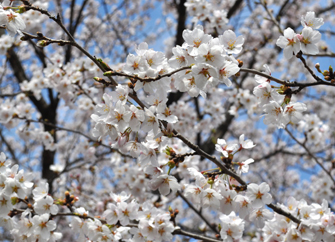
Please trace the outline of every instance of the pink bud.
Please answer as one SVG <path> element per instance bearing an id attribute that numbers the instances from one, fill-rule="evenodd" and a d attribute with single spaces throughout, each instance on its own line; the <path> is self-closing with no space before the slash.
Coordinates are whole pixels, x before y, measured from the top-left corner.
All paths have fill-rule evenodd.
<path id="1" fill-rule="evenodd" d="M 301 41 L 303 40 L 303 36 L 300 34 L 296 34 L 296 36 L 300 42 Z"/>

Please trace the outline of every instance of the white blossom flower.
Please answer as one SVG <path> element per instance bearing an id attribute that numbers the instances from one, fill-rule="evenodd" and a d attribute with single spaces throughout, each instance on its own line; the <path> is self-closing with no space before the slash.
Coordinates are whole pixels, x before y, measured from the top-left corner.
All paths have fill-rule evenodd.
<path id="1" fill-rule="evenodd" d="M 39 215 L 46 213 L 50 214 L 49 213 L 53 215 L 57 214 L 59 209 L 57 205 L 53 203 L 55 202 L 54 201 L 51 196 L 46 196 L 46 197 L 38 199 L 35 201 L 34 208 L 35 212 Z"/>
<path id="2" fill-rule="evenodd" d="M 153 130 L 153 134 L 156 135 L 158 134 L 159 130 L 158 118 L 156 117 L 154 113 L 156 108 L 152 106 L 149 109 L 145 108 L 144 107 L 145 113 L 145 121 L 142 126 L 142 129 L 147 132 Z"/>
<path id="3" fill-rule="evenodd" d="M 34 197 L 34 200 L 37 200 L 43 198 L 48 195 L 49 185 L 49 184 L 45 182 L 41 182 L 32 192 Z"/>
<path id="4" fill-rule="evenodd" d="M 1 193 L 0 194 L 0 216 L 2 217 L 8 215 L 8 214 L 11 210 L 13 207 L 13 205 L 12 205 L 10 196 L 5 195 L 7 194 Z"/>
<path id="5" fill-rule="evenodd" d="M 132 201 L 131 203 L 121 202 L 118 204 L 119 214 L 119 220 L 121 224 L 122 225 L 124 226 L 129 224 L 129 221 L 137 218 L 138 216 L 138 205 L 136 202 Z"/>
<path id="6" fill-rule="evenodd" d="M 231 30 L 227 30 L 222 34 L 224 35 L 219 36 L 220 42 L 224 47 L 227 53 L 230 54 L 238 54 L 242 51 L 243 47 L 242 46 L 244 42 L 244 40 L 243 36 L 238 36 L 236 39 L 236 34 Z"/>
<path id="7" fill-rule="evenodd" d="M 161 174 L 163 175 L 159 175 L 156 179 L 155 177 L 151 182 L 151 188 L 154 190 L 159 189 L 159 192 L 163 195 L 165 196 L 169 194 L 171 189 L 174 194 L 180 187 L 180 184 L 178 183 L 176 178 L 173 176 L 172 176 L 165 174 Z"/>
<path id="8" fill-rule="evenodd" d="M 249 139 L 245 140 L 244 139 L 244 134 L 242 134 L 241 136 L 240 134 L 239 140 L 240 146 L 244 149 L 250 149 L 256 146 L 253 142 L 253 141 Z"/>
<path id="9" fill-rule="evenodd" d="M 41 240 L 48 241 L 50 237 L 50 232 L 53 231 L 56 227 L 56 222 L 52 220 L 49 220 L 50 215 L 47 213 L 44 214 L 39 216 L 37 215 L 36 215 L 32 218 L 32 222 L 34 226 L 35 230 L 34 231 L 35 235 L 39 235 L 39 237 Z"/>
<path id="10" fill-rule="evenodd" d="M 220 217 L 221 225 L 221 229 L 220 233 L 221 237 L 225 241 L 233 242 L 241 238 L 242 238 L 243 233 L 244 229 L 244 221 L 235 214 L 235 212 L 232 212 L 228 215 L 222 214 Z"/>
<path id="11" fill-rule="evenodd" d="M 1 151 L 0 158 L 0 173 L 4 173 L 9 165 L 11 164 L 11 161 L 8 159 L 6 159 L 6 155 L 2 152 Z"/>
<path id="12" fill-rule="evenodd" d="M 247 186 L 247 190 L 246 195 L 251 201 L 254 208 L 258 209 L 263 207 L 266 203 L 267 204 L 271 203 L 272 199 L 272 196 L 268 193 L 270 190 L 270 188 L 268 184 L 264 182 L 259 185 L 252 183 Z"/>
<path id="13" fill-rule="evenodd" d="M 215 145 L 215 149 L 220 152 L 221 152 L 224 157 L 228 158 L 229 153 L 238 149 L 238 145 L 237 144 L 233 144 L 227 145 L 225 140 L 223 139 L 217 139 L 217 144 Z"/>
<path id="14" fill-rule="evenodd" d="M 132 115 L 130 111 L 128 111 L 128 106 L 123 105 L 121 101 L 119 99 L 116 104 L 114 109 L 110 111 L 110 114 L 106 121 L 106 123 L 116 126 L 119 132 L 124 132 L 129 125 L 129 123 L 131 116 Z"/>
<path id="15" fill-rule="evenodd" d="M 26 27 L 26 26 L 20 14 L 16 13 L 10 9 L 8 10 L 6 10 L 0 9 L 0 25 L 6 25 L 6 28 L 11 36 L 13 36 L 17 33 L 20 33 L 20 30 L 24 30 Z"/>
<path id="16" fill-rule="evenodd" d="M 304 17 L 303 15 L 301 18 L 301 23 L 303 27 L 310 27 L 314 29 L 319 29 L 324 23 L 323 18 L 316 18 L 315 16 L 315 12 L 307 12 L 306 16 Z"/>
<path id="17" fill-rule="evenodd" d="M 169 108 L 165 106 L 167 105 L 162 103 L 157 106 L 157 118 L 163 120 L 167 121 L 169 123 L 174 123 L 178 122 L 178 120 L 177 116 L 173 115 Z"/>
<path id="18" fill-rule="evenodd" d="M 253 209 L 251 203 L 250 199 L 246 196 L 245 196 L 238 194 L 237 194 L 234 199 L 234 210 L 239 212 L 239 217 L 243 219 L 248 216 L 251 210 Z"/>
<path id="19" fill-rule="evenodd" d="M 120 100 L 120 101 L 123 105 L 126 104 L 128 96 L 129 90 L 128 86 L 119 84 L 111 94 L 113 101 L 116 102 Z"/>
<path id="20" fill-rule="evenodd" d="M 211 40 L 212 37 L 209 35 L 204 33 L 203 28 L 201 25 L 197 25 L 193 31 L 189 30 L 184 30 L 182 34 L 184 39 L 187 44 L 187 48 L 188 52 L 191 56 L 195 56 L 198 54 L 198 50 L 199 46 L 203 43 L 206 43 Z"/>
<path id="21" fill-rule="evenodd" d="M 197 205 L 201 205 L 202 203 L 202 191 L 203 189 L 201 187 L 190 184 L 188 184 L 184 192 L 186 198 L 191 198 L 194 204 Z"/>
<path id="22" fill-rule="evenodd" d="M 9 178 L 5 181 L 5 188 L 3 192 L 8 196 L 16 196 L 22 199 L 24 199 L 27 194 L 27 188 L 22 185 L 17 179 Z"/>
<path id="23" fill-rule="evenodd" d="M 288 28 L 284 30 L 284 36 L 280 36 L 276 43 L 276 45 L 284 49 L 284 56 L 287 60 L 288 59 L 292 58 L 293 54 L 297 54 L 300 50 L 300 43 L 298 39 L 296 34 L 293 29 L 289 28 Z"/>
<path id="24" fill-rule="evenodd" d="M 269 220 L 273 218 L 273 213 L 271 212 L 267 209 L 256 209 L 250 213 L 249 219 L 255 223 L 256 227 L 261 228 L 263 228 L 266 220 Z"/>
<path id="25" fill-rule="evenodd" d="M 216 191 L 210 188 L 208 188 L 202 191 L 202 206 L 203 208 L 207 208 L 207 207 L 211 208 L 215 210 L 219 210 L 220 206 L 220 200 L 223 198 L 221 194 L 220 194 Z"/>
<path id="26" fill-rule="evenodd" d="M 171 67 L 176 68 L 180 68 L 189 64 L 188 61 L 190 58 L 187 56 L 188 54 L 181 46 L 177 45 L 177 46 L 172 48 L 172 53 L 175 55 L 171 57 L 168 62 Z"/>
<path id="27" fill-rule="evenodd" d="M 237 194 L 235 190 L 225 189 L 221 189 L 221 192 L 222 198 L 220 201 L 220 211 L 223 213 L 227 214 L 233 211 L 234 201 L 234 199 Z"/>
<path id="28" fill-rule="evenodd" d="M 218 74 L 217 69 L 212 66 L 212 65 L 200 63 L 201 64 L 193 65 L 192 68 L 192 72 L 194 75 L 194 80 L 196 84 L 196 85 L 200 90 L 204 90 L 207 84 L 213 81 L 213 78 L 217 78 L 218 76 Z"/>
<path id="29" fill-rule="evenodd" d="M 238 167 L 237 172 L 239 174 L 243 173 L 247 173 L 249 169 L 249 164 L 253 163 L 255 161 L 251 158 L 247 159 L 246 161 L 242 162 L 237 162 Z"/>
<path id="30" fill-rule="evenodd" d="M 225 60 L 222 65 L 218 68 L 218 77 L 219 81 L 224 83 L 229 87 L 230 87 L 232 83 L 231 82 L 228 78 L 234 75 L 239 72 L 240 69 L 237 64 L 231 61 L 229 61 Z"/>
<path id="31" fill-rule="evenodd" d="M 303 112 L 307 110 L 307 109 L 306 105 L 303 103 L 290 103 L 285 107 L 284 112 L 284 119 L 286 120 L 285 123 L 287 123 L 291 122 L 292 124 L 296 124 L 301 120 L 303 119 L 302 111 Z"/>
<path id="32" fill-rule="evenodd" d="M 140 129 L 141 123 L 144 122 L 145 118 L 144 111 L 138 108 L 133 105 L 131 105 L 129 109 L 129 110 L 131 113 L 131 117 L 129 122 L 129 126 L 132 130 L 133 131 L 139 131 Z"/>
<path id="33" fill-rule="evenodd" d="M 104 211 L 103 215 L 102 216 L 106 218 L 107 223 L 113 225 L 111 224 L 116 224 L 119 219 L 119 217 L 120 211 L 116 205 L 110 203 L 109 205 L 108 203 L 108 209 Z"/>
<path id="34" fill-rule="evenodd" d="M 300 41 L 301 45 L 301 51 L 305 54 L 312 54 L 310 55 L 318 54 L 319 52 L 318 46 L 316 44 L 321 40 L 321 36 L 320 32 L 316 31 L 309 27 L 305 27 L 302 31 L 302 34 L 297 36 Z"/>
<path id="35" fill-rule="evenodd" d="M 204 43 L 200 45 L 198 49 L 198 54 L 195 58 L 195 59 L 197 62 L 198 63 L 206 63 L 213 66 L 218 67 L 223 62 L 224 58 L 221 54 L 222 54 L 222 47 L 218 45 L 210 46 L 209 44 L 205 43 Z"/>
<path id="36" fill-rule="evenodd" d="M 271 102 L 263 106 L 264 110 L 266 114 L 264 116 L 264 121 L 263 119 L 265 125 L 271 124 L 275 125 L 279 128 L 284 128 L 286 125 L 287 124 L 282 107 L 275 101 L 269 101 Z"/>
<path id="37" fill-rule="evenodd" d="M 138 227 L 140 232 L 146 239 L 150 241 L 154 241 L 156 240 L 158 236 L 158 232 L 157 227 L 154 223 L 153 225 L 153 221 L 143 220 L 141 220 Z"/>

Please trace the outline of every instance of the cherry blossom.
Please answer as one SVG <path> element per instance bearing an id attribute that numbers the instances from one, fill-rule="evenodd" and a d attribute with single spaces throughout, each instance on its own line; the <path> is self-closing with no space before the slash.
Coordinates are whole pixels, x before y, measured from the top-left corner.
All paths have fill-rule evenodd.
<path id="1" fill-rule="evenodd" d="M 249 199 L 250 199 L 252 204 L 254 208 L 258 208 L 257 209 L 262 207 L 266 204 L 269 204 L 272 200 L 272 196 L 268 193 L 270 190 L 270 189 L 269 185 L 263 182 L 259 185 L 255 184 L 249 184 L 247 190 L 246 194 Z"/>
<path id="2" fill-rule="evenodd" d="M 321 33 L 309 27 L 305 27 L 302 31 L 302 34 L 298 36 L 299 41 L 300 39 L 301 46 L 301 50 L 303 53 L 310 54 L 318 54 L 319 52 L 319 50 L 316 44 L 317 43 L 320 41 L 321 37 Z"/>
<path id="3" fill-rule="evenodd" d="M 301 17 L 301 23 L 303 27 L 310 27 L 314 29 L 319 29 L 324 23 L 323 19 L 321 18 L 316 18 L 315 16 L 315 12 L 307 12 L 306 15 Z"/>
<path id="4" fill-rule="evenodd" d="M 284 30 L 284 36 L 280 36 L 276 43 L 278 46 L 284 49 L 284 54 L 285 58 L 289 59 L 293 57 L 293 55 L 298 53 L 300 50 L 300 43 L 298 38 L 296 34 L 291 28 L 288 28 Z"/>
<path id="5" fill-rule="evenodd" d="M 181 241 L 185 239 L 211 241 L 333 241 L 335 234 L 335 216 L 333 212 L 334 183 L 334 142 L 333 137 L 335 110 L 331 99 L 334 95 L 335 74 L 332 64 L 327 63 L 333 55 L 331 31 L 333 4 L 321 2 L 312 3 L 271 1 L 246 4 L 241 1 L 219 1 L 193 0 L 155 3 L 147 0 L 128 3 L 88 1 L 67 3 L 61 0 L 55 5 L 43 0 L 17 2 L 6 0 L 0 4 L 0 27 L 8 31 L 0 37 L 1 66 L 0 115 L 0 226 L 7 240 L 23 241 Z"/>
<path id="6" fill-rule="evenodd" d="M 242 46 L 244 42 L 244 40 L 243 36 L 240 36 L 236 37 L 236 35 L 232 30 L 228 30 L 224 32 L 222 36 L 218 37 L 220 38 L 220 42 L 223 44 L 225 49 L 228 54 L 239 54 L 242 50 Z"/>

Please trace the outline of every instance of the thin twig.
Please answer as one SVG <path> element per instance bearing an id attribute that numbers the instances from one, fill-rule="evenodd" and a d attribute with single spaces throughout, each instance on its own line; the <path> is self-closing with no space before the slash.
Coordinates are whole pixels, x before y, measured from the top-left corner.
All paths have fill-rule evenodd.
<path id="1" fill-rule="evenodd" d="M 300 59 L 302 62 L 304 66 L 313 77 L 317 82 L 323 82 L 323 80 L 315 74 L 311 68 L 307 65 L 306 61 L 302 55 L 302 51 L 299 51 L 296 55 L 296 57 Z"/>
<path id="2" fill-rule="evenodd" d="M 298 87 L 301 89 L 311 86 L 321 85 L 334 86 L 335 88 L 335 84 L 321 80 L 317 82 L 305 83 L 301 83 L 285 81 L 279 79 L 267 74 L 254 69 L 240 68 L 241 73 L 242 72 L 246 72 L 251 73 L 261 76 L 262 76 L 274 81 L 279 84 L 291 87 Z"/>
<path id="3" fill-rule="evenodd" d="M 295 217 L 291 214 L 285 211 L 279 207 L 273 204 L 267 204 L 268 207 L 272 209 L 277 213 L 282 215 L 288 218 L 294 222 L 298 224 L 302 223 L 301 222 L 300 220 Z"/>
<path id="4" fill-rule="evenodd" d="M 306 144 L 304 144 L 297 140 L 291 132 L 286 128 L 285 129 L 291 138 L 296 141 L 299 145 L 305 149 L 309 156 L 313 158 L 313 159 L 322 169 L 330 178 L 334 184 L 335 186 L 335 180 L 332 176 L 330 172 L 325 168 L 322 163 L 318 161 L 318 160 L 310 151 L 305 145 Z"/>
<path id="5" fill-rule="evenodd" d="M 267 8 L 267 4 L 263 1 L 260 1 L 262 6 L 263 6 L 266 11 L 270 17 L 271 21 L 276 25 L 279 31 L 283 36 L 284 34 L 282 28 L 281 28 L 279 23 L 278 22 L 274 17 L 270 10 Z"/>
<path id="6" fill-rule="evenodd" d="M 211 224 L 210 223 L 201 213 L 201 212 L 198 211 L 188 200 L 182 193 L 183 192 L 177 191 L 177 193 L 188 205 L 205 223 L 209 226 L 209 228 L 217 234 L 219 233 L 219 232 L 216 227 Z"/>
<path id="7" fill-rule="evenodd" d="M 165 77 L 169 77 L 176 73 L 180 72 L 181 71 L 191 69 L 191 67 L 187 66 L 186 67 L 182 67 L 171 72 L 166 74 L 161 75 L 157 75 L 159 76 L 153 78 L 149 77 L 146 78 L 142 78 L 136 75 L 132 75 L 128 74 L 122 72 L 110 71 L 104 73 L 104 76 L 123 76 L 129 78 L 138 80 L 142 82 L 152 82 L 157 81 Z"/>

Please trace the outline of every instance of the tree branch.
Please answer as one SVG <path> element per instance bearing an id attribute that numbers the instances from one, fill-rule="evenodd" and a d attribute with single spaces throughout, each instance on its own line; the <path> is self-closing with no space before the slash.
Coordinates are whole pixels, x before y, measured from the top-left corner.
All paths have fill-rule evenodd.
<path id="1" fill-rule="evenodd" d="M 215 227 L 211 224 L 210 223 L 201 213 L 201 212 L 198 211 L 187 199 L 182 193 L 183 192 L 177 191 L 177 193 L 188 205 L 200 218 L 204 221 L 211 230 L 217 234 L 219 234 L 219 232 L 216 227 Z"/>
<path id="2" fill-rule="evenodd" d="M 334 184 L 335 186 L 335 180 L 332 176 L 330 172 L 331 171 L 329 171 L 325 168 L 322 163 L 318 161 L 318 160 L 310 151 L 305 145 L 306 144 L 304 144 L 297 140 L 297 138 L 295 138 L 293 134 L 286 128 L 285 129 L 291 138 L 296 142 L 302 147 L 303 147 L 310 157 L 312 157 L 315 162 L 320 166 L 323 171 L 327 174 Z"/>

